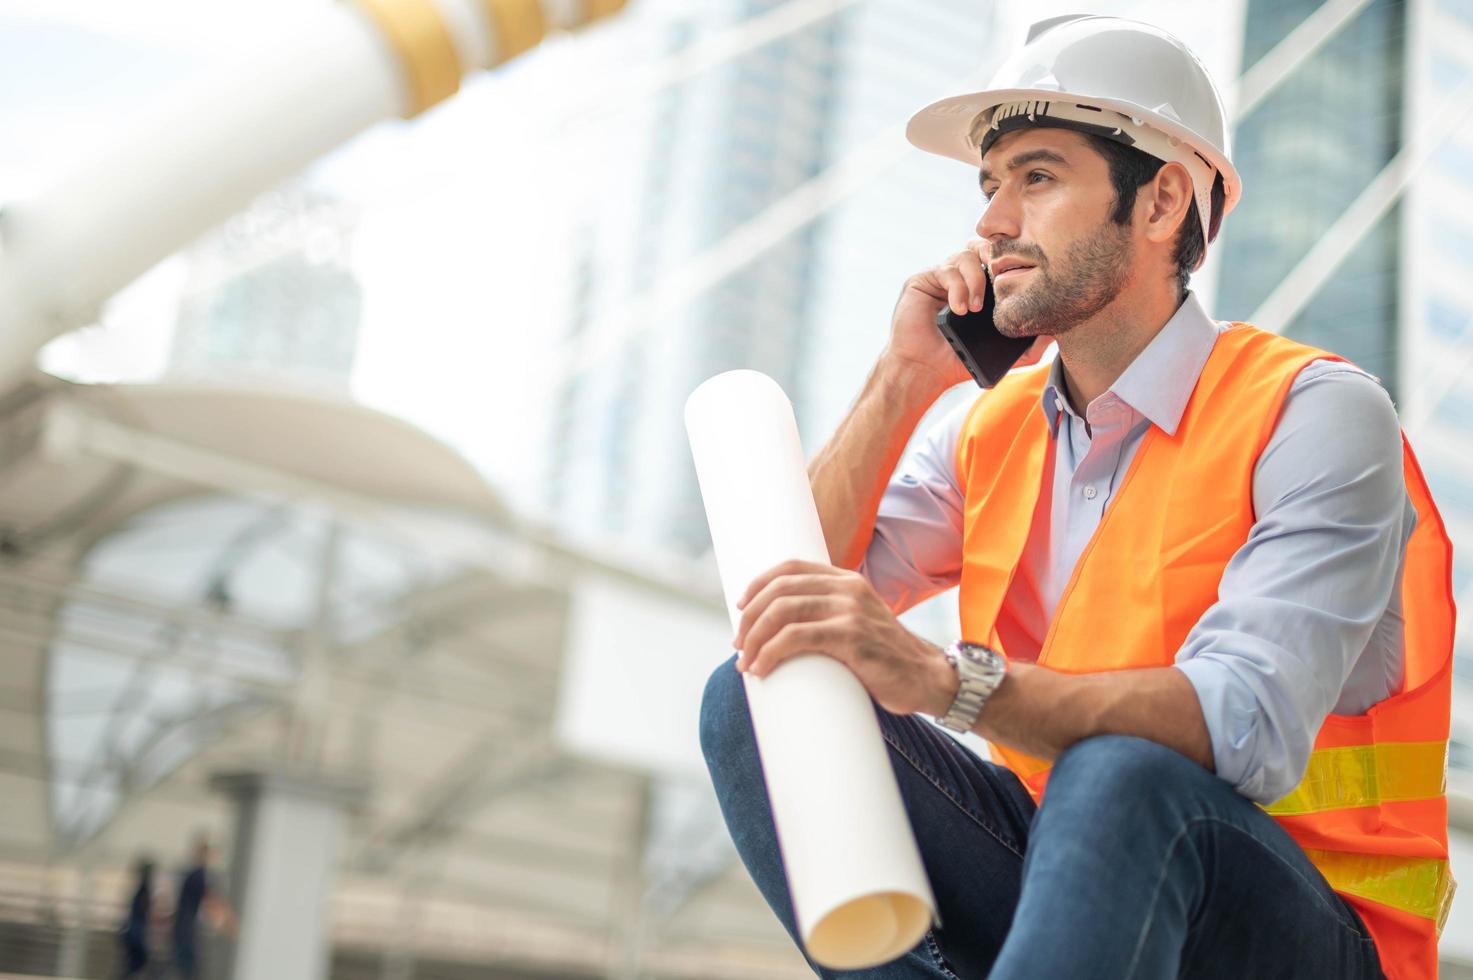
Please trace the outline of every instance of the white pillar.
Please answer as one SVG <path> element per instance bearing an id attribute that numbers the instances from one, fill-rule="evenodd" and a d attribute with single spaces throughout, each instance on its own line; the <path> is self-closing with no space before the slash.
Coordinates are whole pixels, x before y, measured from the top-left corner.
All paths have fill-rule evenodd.
<path id="1" fill-rule="evenodd" d="M 92 904 L 94 900 L 94 883 L 90 861 L 79 868 L 75 885 L 75 898 L 72 918 L 68 921 L 58 955 L 57 972 L 59 977 L 68 978 L 81 977 L 85 974 L 88 948 L 92 926 L 91 918 Z"/>
<path id="2" fill-rule="evenodd" d="M 212 779 L 212 786 L 236 800 L 236 821 L 228 892 L 240 923 L 231 968 L 225 974 L 232 980 L 318 980 L 327 976 L 330 948 L 328 911 L 344 812 L 361 801 L 366 792 L 361 786 L 329 778 L 268 771 L 221 773 Z"/>
<path id="3" fill-rule="evenodd" d="M 33 195 L 6 202 L 0 228 L 0 394 L 29 378 L 37 352 L 52 338 L 97 319 L 104 301 L 159 261 L 250 202 L 251 198 L 376 123 L 396 116 L 411 117 L 453 94 L 465 72 L 496 66 L 539 43 L 549 27 L 576 27 L 619 11 L 625 0 L 503 0 L 357 0 L 316 5 L 249 53 L 181 86 L 146 118 L 108 144 L 78 156 Z"/>

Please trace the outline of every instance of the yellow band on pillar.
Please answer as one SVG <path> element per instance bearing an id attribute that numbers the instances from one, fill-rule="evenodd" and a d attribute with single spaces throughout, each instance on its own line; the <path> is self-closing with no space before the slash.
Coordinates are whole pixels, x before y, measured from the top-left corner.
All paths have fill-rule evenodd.
<path id="1" fill-rule="evenodd" d="M 482 0 L 488 19 L 496 31 L 497 48 L 496 65 L 507 61 L 540 43 L 546 32 L 547 27 L 544 10 L 539 0 Z"/>
<path id="2" fill-rule="evenodd" d="M 617 12 L 625 6 L 627 0 L 584 0 L 584 11 L 580 24 L 586 24 Z"/>
<path id="3" fill-rule="evenodd" d="M 414 116 L 454 94 L 458 89 L 463 69 L 451 35 L 433 0 L 354 0 L 379 29 L 398 57 L 408 82 L 412 102 L 405 118 Z"/>

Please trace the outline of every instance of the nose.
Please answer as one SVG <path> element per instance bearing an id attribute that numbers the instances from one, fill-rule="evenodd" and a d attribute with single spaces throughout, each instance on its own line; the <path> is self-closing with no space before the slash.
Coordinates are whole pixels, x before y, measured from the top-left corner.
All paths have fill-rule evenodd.
<path id="1" fill-rule="evenodd" d="M 1021 237 L 1020 212 L 1018 199 L 1004 187 L 999 187 L 985 207 L 976 225 L 976 232 L 979 237 L 991 242 L 1000 239 L 1015 239 Z"/>

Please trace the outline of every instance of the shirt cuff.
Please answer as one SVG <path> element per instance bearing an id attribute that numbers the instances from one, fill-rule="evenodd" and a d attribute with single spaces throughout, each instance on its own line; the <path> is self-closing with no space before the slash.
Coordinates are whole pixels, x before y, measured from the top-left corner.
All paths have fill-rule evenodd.
<path id="1" fill-rule="evenodd" d="M 1277 785 L 1284 780 L 1273 778 L 1259 751 L 1261 708 L 1256 699 L 1223 663 L 1199 656 L 1176 663 L 1175 667 L 1186 675 L 1196 692 L 1210 738 L 1216 775 L 1229 783 L 1241 795 L 1262 804 L 1272 803 L 1282 795 Z"/>

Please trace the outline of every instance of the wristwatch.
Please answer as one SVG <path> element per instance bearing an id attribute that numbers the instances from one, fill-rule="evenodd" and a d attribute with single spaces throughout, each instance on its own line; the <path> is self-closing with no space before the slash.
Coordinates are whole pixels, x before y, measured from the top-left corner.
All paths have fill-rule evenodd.
<path id="1" fill-rule="evenodd" d="M 1005 677 L 1008 664 L 1003 656 L 988 647 L 959 640 L 944 651 L 946 658 L 958 675 L 960 683 L 956 697 L 946 714 L 938 720 L 939 724 L 951 730 L 964 733 L 971 730 L 983 706 Z"/>

